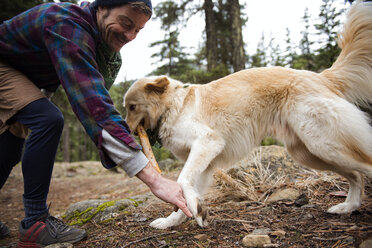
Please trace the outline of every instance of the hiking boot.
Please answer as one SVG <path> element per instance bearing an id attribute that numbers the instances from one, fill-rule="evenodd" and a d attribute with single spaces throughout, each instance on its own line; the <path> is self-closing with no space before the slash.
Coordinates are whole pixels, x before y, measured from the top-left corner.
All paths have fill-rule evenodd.
<path id="1" fill-rule="evenodd" d="M 23 228 L 22 222 L 20 225 L 19 230 L 20 236 L 20 240 L 17 245 L 18 248 L 38 248 L 43 247 L 47 245 L 59 243 L 74 243 L 79 241 L 86 237 L 87 235 L 86 231 L 81 229 L 71 227 L 65 224 L 61 220 L 49 215 L 45 215 L 39 218 L 39 219 L 34 225 L 27 229 Z"/>
<path id="2" fill-rule="evenodd" d="M 4 223 L 0 222 L 0 239 L 4 238 L 10 234 L 10 232 L 8 228 Z"/>

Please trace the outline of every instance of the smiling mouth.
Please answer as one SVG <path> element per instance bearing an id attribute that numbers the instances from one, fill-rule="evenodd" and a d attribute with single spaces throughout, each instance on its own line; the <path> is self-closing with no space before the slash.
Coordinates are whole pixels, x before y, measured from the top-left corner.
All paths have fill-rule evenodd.
<path id="1" fill-rule="evenodd" d="M 124 35 L 117 33 L 116 32 L 115 36 L 120 42 L 125 44 L 129 42 L 129 41 Z"/>

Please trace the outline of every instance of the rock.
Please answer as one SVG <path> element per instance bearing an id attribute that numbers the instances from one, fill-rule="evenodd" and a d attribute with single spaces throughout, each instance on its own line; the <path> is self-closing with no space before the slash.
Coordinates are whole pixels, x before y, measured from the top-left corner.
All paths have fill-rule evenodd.
<path id="1" fill-rule="evenodd" d="M 370 238 L 364 241 L 360 244 L 359 248 L 371 248 L 372 246 L 372 238 Z"/>
<path id="2" fill-rule="evenodd" d="M 301 166 L 292 159 L 285 148 L 283 146 L 273 145 L 268 146 L 261 146 L 254 148 L 252 152 L 250 153 L 248 157 L 237 163 L 242 169 L 246 169 L 252 166 L 252 164 L 257 163 L 257 159 L 259 159 L 259 163 L 261 163 L 269 168 L 271 172 L 279 174 L 279 173 L 283 173 L 287 175 L 291 178 L 294 174 L 293 173 L 295 168 L 300 168 Z"/>
<path id="3" fill-rule="evenodd" d="M 73 245 L 69 243 L 57 243 L 59 244 L 54 244 L 46 246 L 44 247 L 47 248 L 73 248 Z"/>
<path id="4" fill-rule="evenodd" d="M 300 207 L 304 205 L 308 204 L 309 200 L 306 194 L 301 194 L 295 201 L 295 206 Z"/>
<path id="5" fill-rule="evenodd" d="M 286 234 L 287 233 L 283 230 L 278 230 L 276 231 L 270 232 L 270 235 L 274 236 L 278 238 L 284 238 Z"/>
<path id="6" fill-rule="evenodd" d="M 264 247 L 265 245 L 269 245 L 271 244 L 271 240 L 269 236 L 267 235 L 260 235 L 250 234 L 248 235 L 247 235 L 243 238 L 242 243 L 245 247 Z"/>
<path id="7" fill-rule="evenodd" d="M 267 235 L 272 232 L 272 230 L 268 228 L 263 228 L 261 229 L 257 229 L 253 230 L 251 234 L 260 235 Z"/>
<path id="8" fill-rule="evenodd" d="M 132 198 L 116 200 L 109 201 L 105 200 L 87 200 L 80 202 L 75 203 L 70 205 L 65 214 L 64 219 L 71 221 L 70 225 L 79 224 L 83 224 L 92 220 L 93 220 L 99 223 L 109 220 L 116 217 L 121 213 L 133 209 L 143 202 L 147 200 L 147 196 L 143 195 L 141 196 L 137 196 Z"/>
<path id="9" fill-rule="evenodd" d="M 267 201 L 268 203 L 275 202 L 283 200 L 296 200 L 301 194 L 297 189 L 291 188 L 287 188 L 285 189 L 279 190 L 275 192 L 271 195 L 270 196 Z"/>
<path id="10" fill-rule="evenodd" d="M 300 207 L 306 209 L 311 208 L 318 208 L 318 205 L 312 204 L 307 204 Z"/>
<path id="11" fill-rule="evenodd" d="M 208 235 L 204 234 L 198 234 L 194 236 L 194 238 L 200 240 L 200 241 L 204 241 L 208 239 Z"/>
<path id="12" fill-rule="evenodd" d="M 132 216 L 134 217 L 134 221 L 139 222 L 144 222 L 148 220 L 148 217 L 142 214 L 136 213 Z"/>
<path id="13" fill-rule="evenodd" d="M 304 218 L 307 219 L 311 219 L 315 217 L 310 213 L 306 213 L 308 214 L 305 214 Z"/>

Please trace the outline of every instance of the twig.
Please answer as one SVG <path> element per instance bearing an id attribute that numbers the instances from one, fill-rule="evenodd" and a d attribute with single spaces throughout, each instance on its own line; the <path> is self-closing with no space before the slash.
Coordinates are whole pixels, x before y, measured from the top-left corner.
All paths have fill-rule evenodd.
<path id="1" fill-rule="evenodd" d="M 340 236 L 342 237 L 328 238 L 323 238 L 317 237 L 313 237 L 313 239 L 324 241 L 334 241 L 341 240 L 349 237 L 347 236 Z"/>
<path id="2" fill-rule="evenodd" d="M 329 230 L 315 230 L 312 232 L 317 233 L 322 233 L 337 232 L 344 232 L 347 230 L 335 229 L 331 229 Z"/>
<path id="3" fill-rule="evenodd" d="M 338 240 L 331 248 L 336 248 L 341 241 L 342 240 Z"/>
<path id="4" fill-rule="evenodd" d="M 172 231 L 170 232 L 157 234 L 153 235 L 140 239 L 130 242 L 123 246 L 120 247 L 122 248 L 127 247 L 133 244 L 134 244 L 144 241 L 155 238 L 162 236 L 164 236 L 176 233 L 176 231 Z"/>
<path id="5" fill-rule="evenodd" d="M 216 221 L 222 221 L 220 222 L 227 221 L 232 221 L 244 223 L 256 223 L 255 221 L 251 221 L 236 219 L 213 219 Z"/>
<path id="6" fill-rule="evenodd" d="M 192 240 L 192 242 L 198 246 L 199 248 L 203 248 L 205 247 L 201 245 Z"/>

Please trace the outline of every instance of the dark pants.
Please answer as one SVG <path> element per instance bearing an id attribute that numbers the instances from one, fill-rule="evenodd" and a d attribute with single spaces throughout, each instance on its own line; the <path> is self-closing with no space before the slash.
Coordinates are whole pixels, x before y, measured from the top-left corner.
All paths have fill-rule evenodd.
<path id="1" fill-rule="evenodd" d="M 43 98 L 32 102 L 15 114 L 12 119 L 23 124 L 31 130 L 31 132 L 25 143 L 23 139 L 15 136 L 8 131 L 4 132 L 0 136 L 0 188 L 4 185 L 13 167 L 22 159 L 22 169 L 24 181 L 24 195 L 23 195 L 25 211 L 25 218 L 23 222 L 26 227 L 31 225 L 41 215 L 47 212 L 46 202 L 50 184 L 53 167 L 57 149 L 63 128 L 64 119 L 62 114 L 56 106 L 46 98 Z M 24 151 L 23 156 L 21 155 L 24 144 Z"/>

